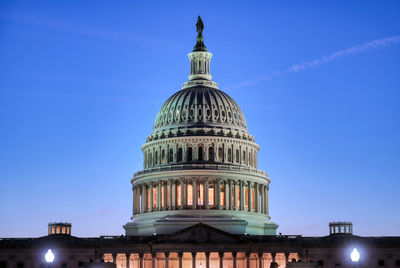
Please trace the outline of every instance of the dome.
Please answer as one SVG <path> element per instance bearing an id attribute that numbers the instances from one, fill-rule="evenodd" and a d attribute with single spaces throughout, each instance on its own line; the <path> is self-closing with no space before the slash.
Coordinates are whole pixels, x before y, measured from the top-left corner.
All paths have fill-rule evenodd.
<path id="1" fill-rule="evenodd" d="M 166 101 L 157 115 L 153 129 L 153 134 L 164 132 L 166 134 L 174 130 L 185 129 L 194 129 L 209 128 L 214 130 L 229 130 L 237 132 L 243 132 L 247 133 L 247 128 L 245 119 L 243 114 L 237 103 L 228 95 L 219 89 L 205 86 L 196 86 L 180 90 Z"/>
<path id="2" fill-rule="evenodd" d="M 257 168 L 257 155 L 260 148 L 248 131 L 245 118 L 237 103 L 227 94 L 220 90 L 217 83 L 213 81 L 210 72 L 210 62 L 212 55 L 205 47 L 202 35 L 203 24 L 200 16 L 196 25 L 198 34 L 193 51 L 188 54 L 190 61 L 190 71 L 189 80 L 182 85 L 182 89 L 167 99 L 157 114 L 152 133 L 147 138 L 141 149 L 143 153 L 143 169 L 135 173 L 131 179 L 133 195 L 133 208 L 131 221 L 124 226 L 127 235 L 137 235 L 170 234 L 200 222 L 225 231 L 237 234 L 247 233 L 257 235 L 276 234 L 277 225 L 270 221 L 268 206 L 268 193 L 270 180 L 267 173 Z"/>

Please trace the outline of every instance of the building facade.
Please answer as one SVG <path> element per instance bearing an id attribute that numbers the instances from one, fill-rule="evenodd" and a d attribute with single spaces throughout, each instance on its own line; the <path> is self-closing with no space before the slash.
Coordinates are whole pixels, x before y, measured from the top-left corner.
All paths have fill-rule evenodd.
<path id="1" fill-rule="evenodd" d="M 153 130 L 142 147 L 144 157 L 143 170 L 135 173 L 132 179 L 133 207 L 131 221 L 124 225 L 126 236 L 104 236 L 89 238 L 80 238 L 71 235 L 71 223 L 49 223 L 48 236 L 20 239 L 12 238 L 0 239 L 0 268 L 83 267 L 156 268 L 229 268 L 354 267 L 350 257 L 351 250 L 357 247 L 361 256 L 357 267 L 400 267 L 400 237 L 361 237 L 353 235 L 353 225 L 348 222 L 332 222 L 329 227 L 330 235 L 322 237 L 303 237 L 299 235 L 276 235 L 277 224 L 271 221 L 268 207 L 268 196 L 270 179 L 267 173 L 257 168 L 257 155 L 259 147 L 254 138 L 248 131 L 245 118 L 237 103 L 225 93 L 211 80 L 210 67 L 211 53 L 207 51 L 202 33 L 204 24 L 199 17 L 196 27 L 198 33 L 193 51 L 189 53 L 190 65 L 189 81 L 183 84 L 182 89 L 170 97 L 163 105 L 156 118 Z M 46 263 L 44 256 L 50 248 L 55 255 L 52 264 Z"/>

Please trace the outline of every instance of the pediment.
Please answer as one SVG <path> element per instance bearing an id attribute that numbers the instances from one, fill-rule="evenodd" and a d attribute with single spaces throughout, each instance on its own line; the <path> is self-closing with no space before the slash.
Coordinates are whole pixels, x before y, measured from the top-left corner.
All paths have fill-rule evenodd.
<path id="1" fill-rule="evenodd" d="M 229 244 L 231 243 L 246 242 L 240 235 L 231 234 L 210 226 L 203 223 L 199 223 L 184 229 L 176 232 L 170 235 L 164 236 L 152 242 L 157 244 L 162 243 L 225 243 Z"/>

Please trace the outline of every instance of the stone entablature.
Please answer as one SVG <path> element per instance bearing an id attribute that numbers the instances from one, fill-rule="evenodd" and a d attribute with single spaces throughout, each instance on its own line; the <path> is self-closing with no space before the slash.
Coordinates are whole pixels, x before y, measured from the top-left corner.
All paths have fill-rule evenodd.
<path id="1" fill-rule="evenodd" d="M 260 147 L 255 142 L 242 140 L 234 138 L 229 138 L 202 136 L 193 136 L 189 137 L 172 138 L 148 142 L 141 147 L 144 154 L 144 169 L 160 165 L 179 164 L 196 161 L 215 162 L 240 165 L 249 166 L 257 168 L 257 153 Z"/>

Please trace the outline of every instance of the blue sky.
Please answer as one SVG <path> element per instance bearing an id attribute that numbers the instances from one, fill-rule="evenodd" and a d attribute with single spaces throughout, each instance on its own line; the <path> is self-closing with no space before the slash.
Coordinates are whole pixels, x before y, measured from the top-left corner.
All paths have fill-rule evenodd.
<path id="1" fill-rule="evenodd" d="M 400 3 L 396 1 L 167 1 L 123 2 L 102 1 L 1 1 L 0 6 L 0 125 L 0 237 L 45 236 L 48 221 L 72 221 L 72 233 L 79 236 L 118 235 L 123 233 L 122 225 L 130 219 L 132 202 L 130 180 L 132 174 L 142 168 L 142 155 L 140 148 L 151 131 L 157 113 L 166 99 L 179 89 L 189 74 L 188 54 L 195 44 L 195 25 L 197 16 L 201 15 L 205 25 L 205 43 L 213 54 L 211 73 L 222 89 L 235 99 L 244 112 L 250 130 L 260 147 L 258 167 L 268 172 L 272 181 L 270 188 L 270 214 L 282 234 L 328 235 L 328 222 L 342 220 L 353 221 L 355 234 L 369 236 L 400 235 L 399 195 L 400 153 Z"/>

